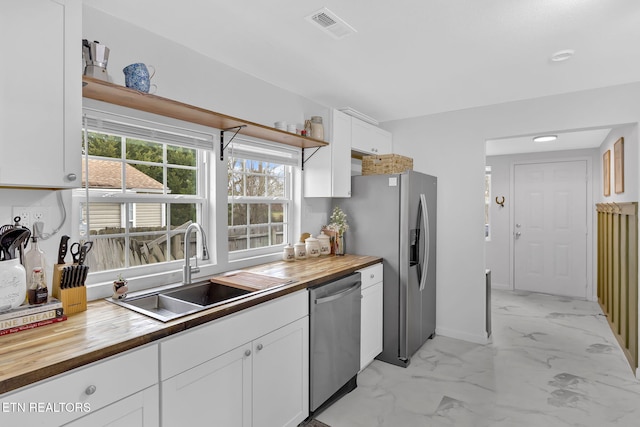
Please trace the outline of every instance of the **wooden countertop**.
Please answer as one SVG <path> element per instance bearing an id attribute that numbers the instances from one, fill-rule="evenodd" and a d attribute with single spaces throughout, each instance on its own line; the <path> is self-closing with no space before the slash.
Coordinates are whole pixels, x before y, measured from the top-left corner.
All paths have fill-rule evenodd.
<path id="1" fill-rule="evenodd" d="M 352 255 L 334 256 L 288 262 L 280 261 L 242 269 L 253 273 L 298 280 L 294 283 L 265 290 L 237 301 L 164 323 L 101 299 L 89 302 L 87 311 L 69 316 L 67 321 L 0 337 L 0 394 L 100 360 L 179 332 L 293 292 L 337 278 L 382 261 L 379 257 Z"/>

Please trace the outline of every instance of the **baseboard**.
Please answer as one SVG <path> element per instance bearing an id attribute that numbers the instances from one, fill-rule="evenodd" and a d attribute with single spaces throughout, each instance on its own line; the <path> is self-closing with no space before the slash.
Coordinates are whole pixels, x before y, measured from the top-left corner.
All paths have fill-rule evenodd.
<path id="1" fill-rule="evenodd" d="M 486 331 L 479 335 L 471 334 L 457 330 L 450 329 L 446 328 L 438 327 L 436 329 L 436 335 L 439 335 L 470 342 L 478 344 L 487 344 L 489 341 Z"/>

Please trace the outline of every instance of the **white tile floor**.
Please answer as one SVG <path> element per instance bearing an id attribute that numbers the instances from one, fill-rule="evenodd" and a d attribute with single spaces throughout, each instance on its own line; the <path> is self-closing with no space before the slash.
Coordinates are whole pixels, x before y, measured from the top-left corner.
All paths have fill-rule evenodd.
<path id="1" fill-rule="evenodd" d="M 333 427 L 373 426 L 406 427 L 432 426 L 553 427 L 557 426 L 640 427 L 640 386 L 619 347 L 597 303 L 538 294 L 494 290 L 492 296 L 493 341 L 484 346 L 439 336 L 427 342 L 412 359 L 407 369 L 374 360 L 358 377 L 358 388 L 320 414 L 317 419 Z"/>

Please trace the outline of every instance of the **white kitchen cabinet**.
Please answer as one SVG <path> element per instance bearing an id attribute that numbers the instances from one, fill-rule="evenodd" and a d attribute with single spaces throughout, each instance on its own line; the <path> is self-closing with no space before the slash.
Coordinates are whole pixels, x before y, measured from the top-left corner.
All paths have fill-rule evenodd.
<path id="1" fill-rule="evenodd" d="M 360 370 L 364 369 L 383 349 L 383 264 L 381 263 L 360 270 L 362 285 L 361 293 L 362 297 L 361 304 L 361 333 Z"/>
<path id="2" fill-rule="evenodd" d="M 0 400 L 5 407 L 9 403 L 11 410 L 0 413 L 2 427 L 60 426 L 75 420 L 79 423 L 73 426 L 86 425 L 97 426 L 101 425 L 154 426 L 158 425 L 158 348 L 155 344 L 124 353 L 40 382 L 11 393 L 1 395 Z M 118 417 L 109 416 L 119 414 L 122 420 L 138 421 L 140 423 L 118 424 Z"/>
<path id="3" fill-rule="evenodd" d="M 231 427 L 296 426 L 308 416 L 308 327 L 308 296 L 305 290 L 274 300 L 171 337 L 161 343 L 161 385 L 162 395 L 161 408 L 163 425 L 167 427 L 178 425 L 222 425 Z"/>
<path id="4" fill-rule="evenodd" d="M 320 148 L 312 155 L 304 154 L 309 159 L 304 163 L 303 182 L 303 191 L 304 197 L 351 197 L 351 130 L 352 117 L 340 111 L 333 109 L 330 112 L 329 128 L 330 142 L 328 146 Z"/>
<path id="5" fill-rule="evenodd" d="M 351 149 L 360 153 L 368 155 L 385 154 L 392 154 L 392 134 L 388 131 L 355 118 L 352 120 L 352 132 Z"/>
<path id="6" fill-rule="evenodd" d="M 81 186 L 81 139 L 82 15 L 81 0 L 5 0 L 0 3 L 0 50 L 2 54 L 2 65 L 0 69 L 0 154 L 0 187 L 66 188 Z"/>
<path id="7" fill-rule="evenodd" d="M 70 423 L 65 425 L 65 427 L 155 427 L 159 426 L 159 385 L 155 385 L 110 405 Z"/>

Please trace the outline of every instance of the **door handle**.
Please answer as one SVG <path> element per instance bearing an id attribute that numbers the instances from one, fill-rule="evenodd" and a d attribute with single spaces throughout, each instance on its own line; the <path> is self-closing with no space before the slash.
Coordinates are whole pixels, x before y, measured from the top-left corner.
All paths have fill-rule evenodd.
<path id="1" fill-rule="evenodd" d="M 521 232 L 517 231 L 519 232 L 515 232 L 514 234 L 517 240 L 521 235 Z"/>
<path id="2" fill-rule="evenodd" d="M 424 230 L 423 234 L 425 243 L 425 251 L 422 265 L 423 265 L 421 273 L 420 282 L 419 288 L 421 291 L 425 289 L 427 274 L 429 267 L 429 253 L 430 249 L 429 222 L 428 212 L 426 198 L 425 194 L 420 194 L 420 203 L 422 211 Z"/>
<path id="3" fill-rule="evenodd" d="M 358 281 L 352 286 L 346 289 L 328 296 L 321 298 L 315 300 L 315 304 L 321 304 L 333 301 L 339 299 L 356 290 L 360 288 L 362 282 Z"/>

